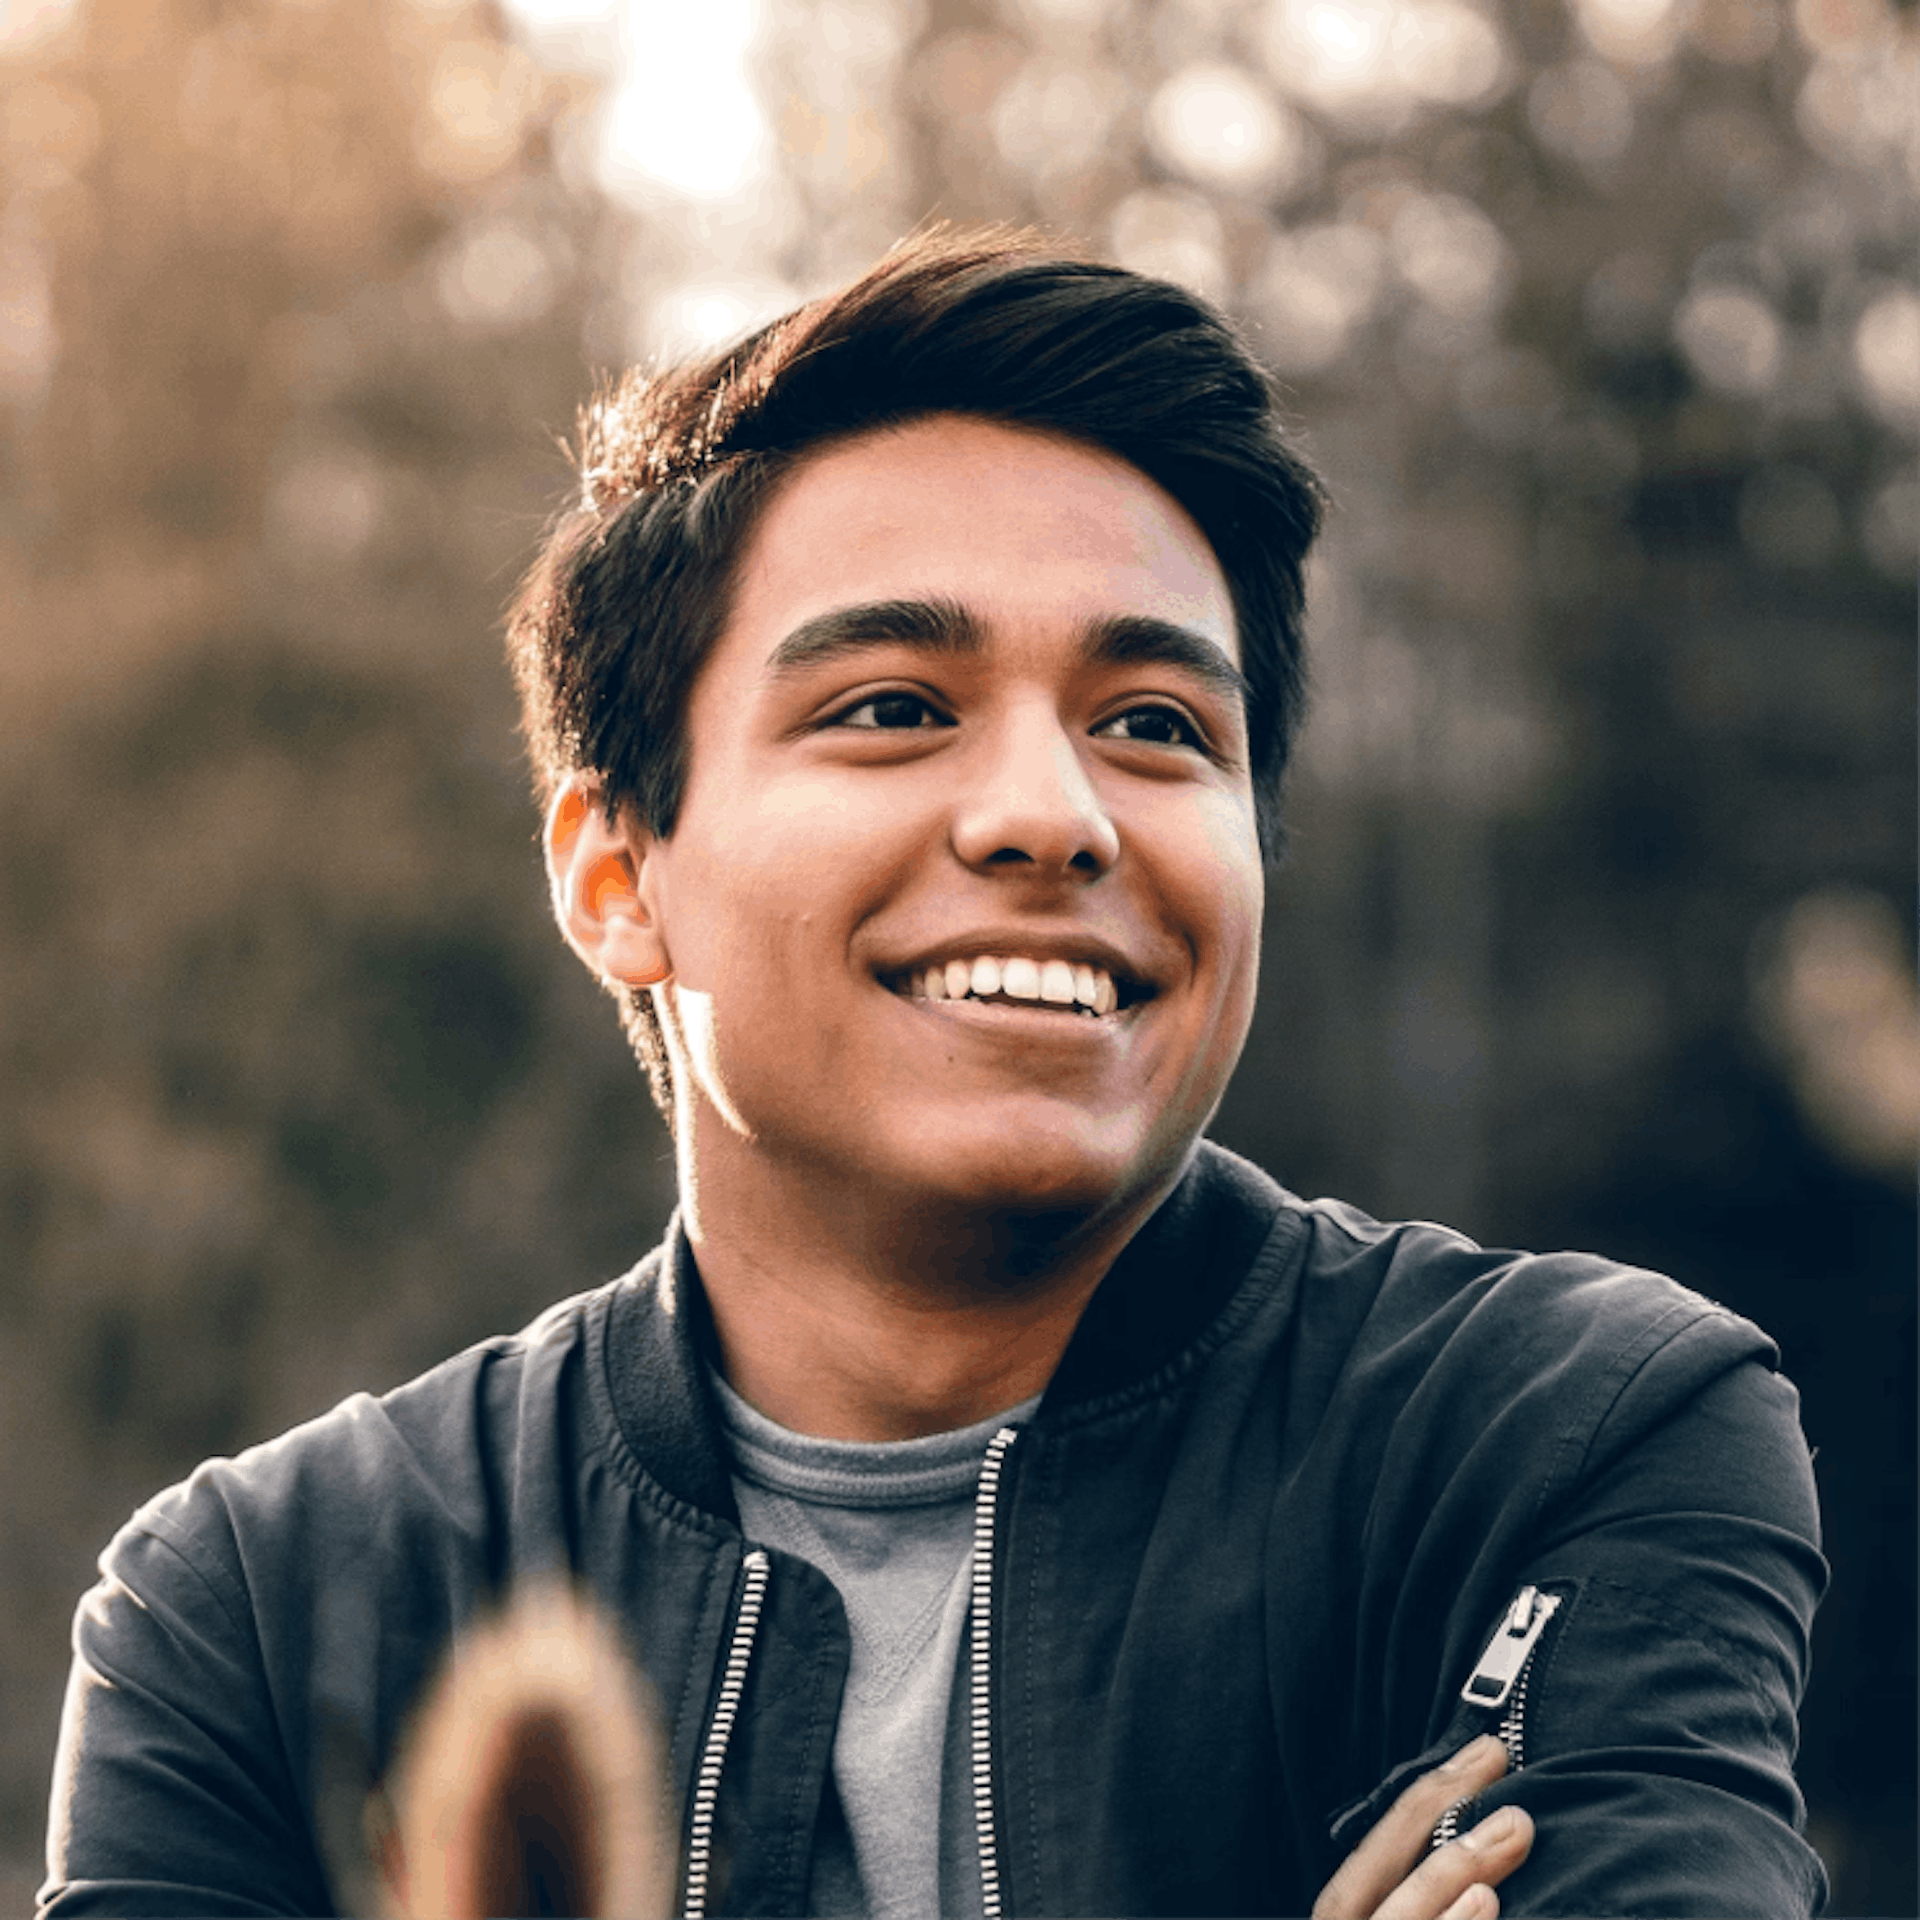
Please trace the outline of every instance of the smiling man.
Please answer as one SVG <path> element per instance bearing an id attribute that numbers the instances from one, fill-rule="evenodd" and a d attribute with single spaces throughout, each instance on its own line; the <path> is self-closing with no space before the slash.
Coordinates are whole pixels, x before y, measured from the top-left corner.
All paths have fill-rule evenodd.
<path id="1" fill-rule="evenodd" d="M 1295 1195 L 1202 1140 L 1248 1032 L 1283 769 L 1301 706 L 1301 571 L 1320 505 L 1257 367 L 1224 320 L 1180 290 L 996 236 L 931 237 L 712 361 L 626 381 L 588 419 L 582 504 L 556 526 L 522 592 L 511 625 L 561 930 L 619 1002 L 675 1137 L 682 1205 L 665 1244 L 631 1274 L 378 1400 L 364 1398 L 159 1497 L 122 1531 L 80 1613 L 45 1895 L 50 1913 L 344 1912 L 360 1883 L 329 1809 L 342 1780 L 384 1774 L 448 1639 L 522 1584 L 562 1574 L 616 1623 L 662 1707 L 687 1914 L 1439 1914 L 1808 1912 L 1824 1894 L 1790 1770 L 1809 1623 L 1823 1576 L 1806 1448 L 1764 1335 L 1671 1282 L 1587 1256 L 1512 1254 Z"/>
<path id="2" fill-rule="evenodd" d="M 771 502 L 744 551 L 725 630 L 691 690 L 686 793 L 670 834 L 606 811 L 595 775 L 569 775 L 553 808 L 550 841 L 561 920 L 579 951 L 610 981 L 657 985 L 685 1194 L 684 1223 L 719 1336 L 725 1378 L 752 1406 L 806 1432 L 859 1440 L 902 1439 L 971 1423 L 1041 1391 L 1102 1274 L 1178 1180 L 1241 1049 L 1253 1003 L 1263 886 L 1232 596 L 1200 530 L 1167 494 L 1115 456 L 1051 434 L 940 412 L 820 450 Z"/>

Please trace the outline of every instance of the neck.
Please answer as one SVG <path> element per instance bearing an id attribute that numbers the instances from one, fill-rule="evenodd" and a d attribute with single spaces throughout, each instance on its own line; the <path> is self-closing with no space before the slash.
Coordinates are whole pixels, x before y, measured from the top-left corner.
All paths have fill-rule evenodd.
<path id="1" fill-rule="evenodd" d="M 1170 1190 L 1178 1171 L 1152 1189 L 1099 1214 L 1010 1213 L 914 1196 L 824 1191 L 818 1176 L 788 1172 L 726 1149 L 701 1154 L 696 1140 L 683 1137 L 680 1150 L 683 1219 L 697 1256 L 729 1384 L 756 1409 L 793 1431 L 849 1440 L 899 1440 L 974 1424 L 1045 1389 L 1092 1294 L 1122 1248 Z"/>

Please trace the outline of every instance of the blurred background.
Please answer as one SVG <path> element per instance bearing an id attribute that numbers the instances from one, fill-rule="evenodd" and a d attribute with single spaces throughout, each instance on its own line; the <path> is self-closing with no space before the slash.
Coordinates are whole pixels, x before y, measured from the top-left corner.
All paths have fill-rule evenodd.
<path id="1" fill-rule="evenodd" d="M 499 608 L 569 475 L 558 447 L 597 369 L 716 342 L 856 270 L 926 215 L 1030 219 L 1215 296 L 1252 329 L 1339 498 L 1315 578 L 1319 694 L 1294 793 L 1295 854 L 1274 888 L 1260 1023 L 1216 1131 L 1300 1190 L 1454 1223 L 1488 1242 L 1591 1246 L 1661 1267 L 1768 1326 L 1803 1392 L 1836 1563 L 1805 1719 L 1803 1779 L 1840 1914 L 1915 1913 L 1915 1162 L 1920 1104 L 1914 949 L 1920 31 L 1892 0 L 812 0 L 0 0 L 0 1699 L 0 1909 L 31 1905 L 71 1608 L 110 1532 L 158 1485 L 622 1270 L 656 1237 L 671 1201 L 669 1150 L 612 1014 L 548 925 L 498 634 Z"/>

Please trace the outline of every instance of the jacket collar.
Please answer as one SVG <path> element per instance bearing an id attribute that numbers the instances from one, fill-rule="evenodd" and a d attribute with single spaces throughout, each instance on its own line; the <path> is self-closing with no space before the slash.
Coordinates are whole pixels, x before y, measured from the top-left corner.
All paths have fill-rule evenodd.
<path id="1" fill-rule="evenodd" d="M 1254 1268 L 1275 1280 L 1291 1270 L 1305 1228 L 1284 1191 L 1259 1169 L 1207 1141 L 1201 1141 L 1175 1190 L 1122 1251 L 1087 1307 L 1035 1418 L 1040 1426 L 1151 1387 L 1195 1350 L 1227 1336 L 1239 1317 L 1229 1311 Z M 606 1328 L 606 1376 L 616 1418 L 631 1450 L 646 1472 L 674 1499 L 737 1524 L 728 1453 L 707 1378 L 718 1349 L 691 1247 L 676 1213 L 663 1242 L 613 1293 Z"/>
<path id="2" fill-rule="evenodd" d="M 670 1496 L 737 1525 L 728 1454 L 708 1380 L 708 1370 L 717 1357 L 717 1345 L 706 1300 L 680 1216 L 676 1210 L 662 1243 L 614 1290 L 605 1327 L 607 1382 L 617 1423 L 638 1463 Z"/>
<path id="3" fill-rule="evenodd" d="M 1067 1411 L 1150 1388 L 1200 1347 L 1209 1347 L 1234 1329 L 1239 1315 L 1230 1312 L 1255 1267 L 1276 1279 L 1290 1270 L 1305 1228 L 1284 1190 L 1260 1169 L 1204 1139 L 1198 1143 L 1178 1186 L 1122 1251 L 1092 1297 L 1047 1391 L 1037 1420 L 1043 1425 Z"/>

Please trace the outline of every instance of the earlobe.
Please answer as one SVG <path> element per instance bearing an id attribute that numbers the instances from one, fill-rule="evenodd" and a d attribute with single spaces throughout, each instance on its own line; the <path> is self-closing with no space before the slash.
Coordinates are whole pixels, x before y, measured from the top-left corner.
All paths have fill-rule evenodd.
<path id="1" fill-rule="evenodd" d="M 649 840 L 644 833 L 608 823 L 598 785 L 578 774 L 563 784 L 549 808 L 544 833 L 544 849 L 555 915 L 564 937 L 591 969 L 605 980 L 635 987 L 658 986 L 670 976 L 671 967 L 659 929 L 642 896 L 641 873 Z"/>

